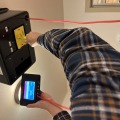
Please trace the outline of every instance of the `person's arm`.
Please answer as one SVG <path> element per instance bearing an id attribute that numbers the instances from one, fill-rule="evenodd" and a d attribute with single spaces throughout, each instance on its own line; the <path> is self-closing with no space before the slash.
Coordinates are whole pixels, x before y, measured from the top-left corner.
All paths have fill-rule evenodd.
<path id="1" fill-rule="evenodd" d="M 89 120 L 100 119 L 119 120 L 120 112 L 118 112 L 120 107 L 120 99 L 119 95 L 120 91 L 120 53 L 118 52 L 114 49 L 106 42 L 90 30 L 86 28 L 77 28 L 69 30 L 60 29 L 56 30 L 52 30 L 38 37 L 38 35 L 36 40 L 53 54 L 59 58 L 60 58 L 64 68 L 64 70 L 70 85 L 72 95 L 71 100 L 72 120 L 81 120 L 85 119 Z"/>

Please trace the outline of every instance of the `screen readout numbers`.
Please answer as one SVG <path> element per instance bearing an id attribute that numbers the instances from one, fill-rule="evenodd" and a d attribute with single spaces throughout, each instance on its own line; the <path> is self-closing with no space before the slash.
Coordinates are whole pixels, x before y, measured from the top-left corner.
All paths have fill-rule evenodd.
<path id="1" fill-rule="evenodd" d="M 35 88 L 35 82 L 29 81 L 25 81 L 24 86 L 24 99 L 29 100 L 34 100 Z"/>

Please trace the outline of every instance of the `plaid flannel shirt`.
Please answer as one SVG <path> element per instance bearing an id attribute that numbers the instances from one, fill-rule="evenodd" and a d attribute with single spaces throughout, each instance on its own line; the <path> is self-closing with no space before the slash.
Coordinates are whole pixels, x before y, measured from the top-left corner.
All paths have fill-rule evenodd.
<path id="1" fill-rule="evenodd" d="M 69 115 L 67 111 L 63 111 L 59 113 L 53 117 L 53 120 L 71 120 L 71 116 Z"/>
<path id="2" fill-rule="evenodd" d="M 90 30 L 86 28 L 82 28 L 68 29 L 55 29 L 47 32 L 38 38 L 38 43 L 43 46 L 47 49 L 53 54 L 61 60 L 67 79 L 68 79 L 71 91 L 71 104 L 72 120 L 120 120 L 120 53 L 118 52 L 114 49 L 106 42 Z M 63 111 L 54 117 L 54 120 L 71 120 L 70 116 L 66 118 L 66 114 L 68 114 Z"/>

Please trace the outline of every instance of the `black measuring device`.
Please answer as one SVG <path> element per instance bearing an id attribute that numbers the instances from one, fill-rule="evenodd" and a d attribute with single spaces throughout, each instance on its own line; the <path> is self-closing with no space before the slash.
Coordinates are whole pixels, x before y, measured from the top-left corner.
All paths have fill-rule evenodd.
<path id="1" fill-rule="evenodd" d="M 40 75 L 32 74 L 24 74 L 22 75 L 21 88 L 21 94 L 20 105 L 25 106 L 27 106 L 29 104 L 35 103 L 40 100 L 40 98 L 36 96 L 40 96 L 40 77 L 41 79 Z"/>

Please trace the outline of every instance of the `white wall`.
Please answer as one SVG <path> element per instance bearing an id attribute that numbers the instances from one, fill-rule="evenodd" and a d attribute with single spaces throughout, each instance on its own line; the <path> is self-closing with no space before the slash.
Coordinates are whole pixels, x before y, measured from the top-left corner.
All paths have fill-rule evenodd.
<path id="1" fill-rule="evenodd" d="M 35 49 L 37 60 L 35 64 L 27 71 L 27 73 L 40 74 L 41 76 L 41 90 L 47 92 L 53 96 L 59 103 L 62 103 L 67 91 L 66 88 L 66 78 L 64 74 L 62 66 L 59 60 L 52 55 L 46 50 L 40 47 L 36 47 Z M 19 79 L 16 83 L 11 86 L 3 85 L 5 84 L 0 84 L 0 120 L 49 120 L 52 118 L 49 114 L 42 110 L 38 109 L 29 109 L 25 107 L 22 107 L 18 105 L 14 102 L 14 93 L 16 85 L 20 78 Z M 16 10 L 27 10 L 30 14 L 31 17 L 38 17 L 50 19 L 63 19 L 63 1 L 61 0 L 36 0 L 38 1 L 32 0 L 3 0 L 1 1 L 0 2 L 0 7 L 8 7 L 9 9 Z M 33 21 L 32 24 L 32 31 L 37 31 L 42 33 L 53 28 L 63 28 L 63 24 L 59 23 L 46 23 L 38 21 Z"/>
<path id="2" fill-rule="evenodd" d="M 85 10 L 85 0 L 64 0 L 64 19 L 78 21 L 91 21 L 102 20 L 106 20 L 119 19 L 120 21 L 120 14 L 118 11 L 117 13 L 115 12 L 111 13 L 113 12 L 106 13 L 106 12 L 101 13 L 97 12 L 93 13 L 86 13 Z M 91 29 L 97 34 L 109 43 L 116 49 L 120 51 L 120 42 L 119 45 L 116 41 L 116 36 L 119 32 L 120 35 L 120 23 L 115 23 L 111 24 L 100 24 L 84 25 L 67 24 L 65 24 L 65 28 L 71 28 L 80 27 L 82 26 L 87 27 Z"/>

